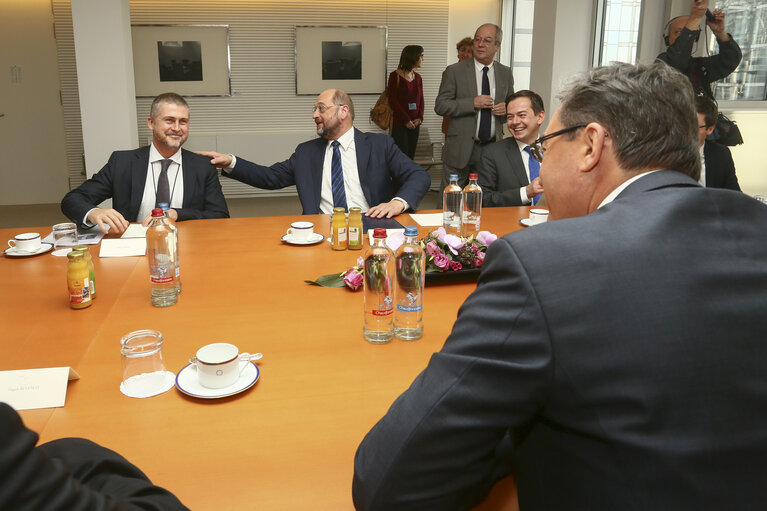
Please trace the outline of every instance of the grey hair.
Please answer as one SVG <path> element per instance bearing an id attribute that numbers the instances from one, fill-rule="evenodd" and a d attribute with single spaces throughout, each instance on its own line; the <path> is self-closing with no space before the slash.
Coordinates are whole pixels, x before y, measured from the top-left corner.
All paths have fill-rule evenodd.
<path id="1" fill-rule="evenodd" d="M 486 23 L 477 28 L 475 32 L 475 36 L 474 36 L 476 39 L 477 32 L 482 28 L 487 26 L 491 26 L 495 28 L 496 32 L 495 37 L 495 44 L 498 45 L 500 44 L 502 40 L 503 32 L 500 26 L 490 23 Z"/>
<path id="2" fill-rule="evenodd" d="M 560 121 L 564 128 L 582 123 L 596 122 L 604 127 L 613 141 L 616 157 L 622 169 L 633 172 L 650 169 L 669 169 L 679 171 L 697 180 L 700 174 L 700 159 L 697 134 L 697 117 L 694 104 L 694 92 L 689 81 L 685 76 L 664 63 L 656 61 L 652 64 L 637 64 L 615 63 L 609 66 L 594 68 L 577 77 L 559 96 L 561 101 L 559 112 Z"/>
<path id="3" fill-rule="evenodd" d="M 189 110 L 188 104 L 182 96 L 172 92 L 168 92 L 156 96 L 153 101 L 150 108 L 150 117 L 154 120 L 159 115 L 162 104 L 174 104 L 185 107 Z"/>

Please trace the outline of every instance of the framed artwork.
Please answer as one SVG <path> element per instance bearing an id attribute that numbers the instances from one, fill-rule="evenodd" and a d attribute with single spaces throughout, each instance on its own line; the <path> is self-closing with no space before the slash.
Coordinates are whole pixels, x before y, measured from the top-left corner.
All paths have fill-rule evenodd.
<path id="1" fill-rule="evenodd" d="M 351 94 L 379 94 L 386 86 L 387 28 L 380 26 L 296 26 L 295 51 L 296 73 L 296 95 L 316 95 L 326 89 L 333 88 L 341 89 Z"/>
<path id="2" fill-rule="evenodd" d="M 152 97 L 165 92 L 175 92 L 183 96 L 231 96 L 228 25 L 169 26 L 149 25 L 132 25 L 133 56 L 136 93 L 137 97 Z"/>

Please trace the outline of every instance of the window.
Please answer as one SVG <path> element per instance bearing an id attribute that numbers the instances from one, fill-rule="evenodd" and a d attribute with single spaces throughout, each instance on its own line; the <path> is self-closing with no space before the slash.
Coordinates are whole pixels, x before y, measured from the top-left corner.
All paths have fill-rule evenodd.
<path id="1" fill-rule="evenodd" d="M 726 15 L 725 22 L 727 31 L 739 45 L 744 55 L 738 69 L 722 80 L 711 85 L 717 100 L 750 101 L 762 101 L 767 99 L 767 0 L 717 0 L 716 7 L 723 10 Z M 718 44 L 708 29 L 707 34 L 710 38 L 708 45 L 709 53 L 718 53 Z"/>
<path id="2" fill-rule="evenodd" d="M 641 0 L 600 0 L 597 4 L 596 23 L 593 64 L 597 66 L 606 65 L 616 61 L 630 63 L 636 63 L 639 22 L 642 4 Z"/>
<path id="3" fill-rule="evenodd" d="M 502 16 L 501 27 L 504 33 L 500 51 L 500 63 L 512 67 L 514 79 L 514 90 L 528 89 L 530 85 L 534 8 L 535 0 L 504 0 L 502 6 Z"/>

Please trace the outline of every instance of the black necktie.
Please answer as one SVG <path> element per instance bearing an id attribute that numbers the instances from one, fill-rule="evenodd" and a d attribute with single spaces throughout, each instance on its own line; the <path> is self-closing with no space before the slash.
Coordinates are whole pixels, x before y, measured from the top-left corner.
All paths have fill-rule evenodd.
<path id="1" fill-rule="evenodd" d="M 159 207 L 159 203 L 167 203 L 170 207 L 170 192 L 168 176 L 168 169 L 173 160 L 168 159 L 160 160 L 161 166 L 161 171 L 158 179 L 156 195 L 156 207 Z"/>
<path id="2" fill-rule="evenodd" d="M 482 109 L 480 113 L 480 122 L 478 136 L 480 141 L 484 143 L 491 139 L 491 109 Z M 490 95 L 490 87 L 488 75 L 489 67 L 483 67 L 482 86 L 482 95 Z"/>

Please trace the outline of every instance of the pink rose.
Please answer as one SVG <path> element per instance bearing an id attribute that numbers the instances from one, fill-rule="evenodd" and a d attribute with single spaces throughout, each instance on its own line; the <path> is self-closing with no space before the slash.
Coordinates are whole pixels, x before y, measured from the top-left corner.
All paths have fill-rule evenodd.
<path id="1" fill-rule="evenodd" d="M 457 271 L 462 269 L 463 266 L 462 265 L 459 261 L 451 261 L 450 264 L 450 266 L 453 271 Z"/>
<path id="2" fill-rule="evenodd" d="M 358 290 L 363 284 L 363 275 L 354 270 L 349 270 L 343 277 L 344 282 L 348 288 L 354 291 Z"/>
<path id="3" fill-rule="evenodd" d="M 475 260 L 473 264 L 474 267 L 478 267 L 482 266 L 483 262 L 484 262 L 485 254 L 484 252 L 477 252 Z"/>
<path id="4" fill-rule="evenodd" d="M 431 256 L 435 256 L 438 254 L 442 253 L 442 252 L 439 247 L 434 240 L 432 240 L 427 243 L 424 248 L 424 252 L 428 255 Z"/>
<path id="5" fill-rule="evenodd" d="M 444 253 L 439 253 L 433 257 L 433 261 L 436 266 L 442 270 L 446 270 L 450 264 L 450 259 Z"/>

